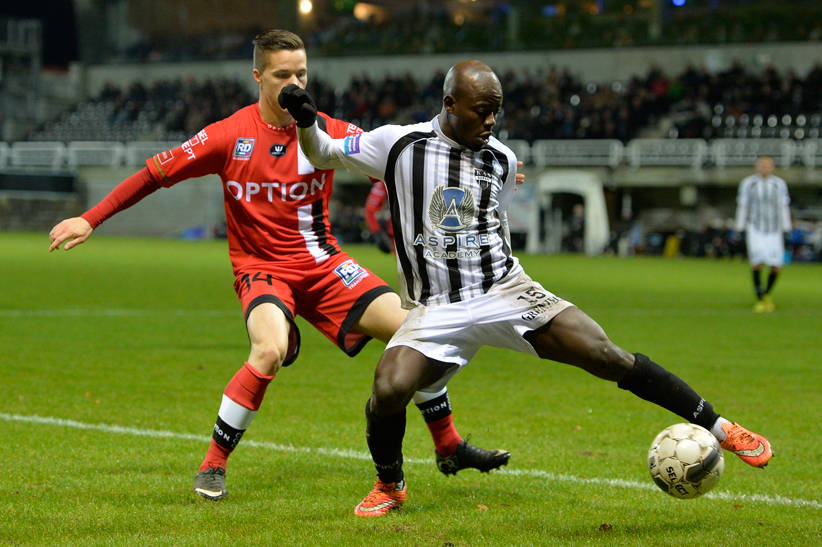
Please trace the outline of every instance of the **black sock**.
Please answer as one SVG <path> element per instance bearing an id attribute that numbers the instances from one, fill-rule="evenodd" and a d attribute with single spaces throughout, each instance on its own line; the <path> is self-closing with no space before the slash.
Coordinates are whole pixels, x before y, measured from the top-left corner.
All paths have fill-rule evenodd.
<path id="1" fill-rule="evenodd" d="M 640 398 L 656 404 L 674 413 L 690 422 L 696 423 L 710 431 L 719 416 L 714 411 L 711 404 L 698 395 L 695 391 L 682 380 L 652 361 L 645 355 L 636 352 L 634 366 L 625 378 L 618 383 L 618 387 L 628 390 Z"/>
<path id="2" fill-rule="evenodd" d="M 754 286 L 757 298 L 761 299 L 763 294 L 761 285 L 760 274 L 760 270 L 753 270 L 753 278 Z"/>
<path id="3" fill-rule="evenodd" d="M 404 477 L 402 467 L 403 460 L 402 451 L 402 443 L 406 426 L 406 409 L 388 418 L 380 419 L 373 415 L 370 410 L 370 397 L 366 405 L 367 426 L 366 431 L 367 442 L 380 480 L 385 483 L 395 483 L 401 481 Z"/>
<path id="4" fill-rule="evenodd" d="M 769 274 L 767 285 L 767 287 L 764 294 L 768 294 L 770 292 L 774 285 L 777 277 L 777 273 L 772 270 L 771 270 Z"/>
<path id="5" fill-rule="evenodd" d="M 420 411 L 426 423 L 432 423 L 443 419 L 452 414 L 450 402 L 447 391 L 441 395 L 435 398 L 416 405 Z"/>

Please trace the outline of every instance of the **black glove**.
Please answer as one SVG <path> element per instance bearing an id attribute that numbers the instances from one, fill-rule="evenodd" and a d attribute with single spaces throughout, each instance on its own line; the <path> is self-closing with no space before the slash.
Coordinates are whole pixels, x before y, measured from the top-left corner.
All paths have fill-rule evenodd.
<path id="1" fill-rule="evenodd" d="M 280 106 L 288 111 L 296 121 L 298 127 L 305 128 L 312 126 L 316 120 L 317 114 L 317 106 L 309 93 L 295 84 L 290 84 L 282 89 L 278 97 L 278 102 Z"/>
<path id="2" fill-rule="evenodd" d="M 382 230 L 373 235 L 374 242 L 380 251 L 387 254 L 392 253 L 393 249 L 390 239 L 386 231 Z"/>

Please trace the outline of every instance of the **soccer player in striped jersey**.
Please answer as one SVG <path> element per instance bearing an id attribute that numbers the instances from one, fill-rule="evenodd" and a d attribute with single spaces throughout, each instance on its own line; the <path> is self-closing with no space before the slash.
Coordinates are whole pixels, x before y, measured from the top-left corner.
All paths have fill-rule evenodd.
<path id="1" fill-rule="evenodd" d="M 385 181 L 389 195 L 403 303 L 411 312 L 387 346 L 376 371 L 372 394 L 366 405 L 366 436 L 378 476 L 371 492 L 355 508 L 356 516 L 379 516 L 402 505 L 407 495 L 402 452 L 406 406 L 416 391 L 437 391 L 485 345 L 510 349 L 584 369 L 711 431 L 725 449 L 734 452 L 750 465 L 764 468 L 773 454 L 767 439 L 723 418 L 685 382 L 640 353 L 630 353 L 612 343 L 600 326 L 573 304 L 554 295 L 526 275 L 512 251 L 506 235 L 504 214 L 515 190 L 517 159 L 512 151 L 491 135 L 502 104 L 502 86 L 491 68 L 478 61 L 464 61 L 452 67 L 445 78 L 443 107 L 439 115 L 429 122 L 406 126 L 385 126 L 366 133 L 334 139 L 319 129 L 312 97 L 298 86 L 285 87 L 279 100 L 297 118 L 299 143 L 313 165 L 324 169 L 345 167 Z"/>
<path id="2" fill-rule="evenodd" d="M 758 313 L 774 311 L 774 305 L 770 295 L 778 275 L 784 263 L 784 238 L 792 229 L 787 185 L 784 180 L 773 175 L 775 165 L 771 156 L 762 156 L 757 159 L 755 166 L 756 173 L 742 180 L 739 187 L 737 200 L 736 227 L 738 232 L 745 232 L 748 256 L 752 269 L 754 288 L 757 300 L 753 310 Z M 766 264 L 770 269 L 766 287 L 763 289 L 761 281 L 761 271 Z"/>
<path id="3" fill-rule="evenodd" d="M 302 40 L 291 32 L 272 29 L 255 37 L 253 76 L 260 89 L 259 102 L 244 108 L 227 118 L 208 126 L 180 146 L 147 159 L 147 166 L 117 186 L 105 199 L 81 216 L 60 222 L 50 233 L 50 252 L 65 242 L 66 251 L 88 239 L 97 225 L 161 188 L 167 188 L 186 179 L 217 173 L 222 180 L 227 221 L 229 253 L 235 276 L 234 287 L 241 302 L 251 346 L 248 359 L 226 386 L 214 428 L 211 444 L 195 478 L 194 491 L 214 501 L 224 497 L 227 460 L 258 411 L 268 386 L 280 368 L 294 363 L 300 348 L 300 334 L 294 318 L 299 314 L 348 355 L 354 357 L 372 337 L 387 343 L 406 317 L 398 296 L 386 283 L 343 252 L 329 229 L 328 208 L 333 186 L 333 170 L 316 170 L 299 150 L 294 119 L 276 100 L 282 88 L 289 84 L 305 87 L 307 80 L 307 58 Z M 511 455 L 502 450 L 486 450 L 471 446 L 468 454 L 457 453 L 463 442 L 454 425 L 447 390 L 414 396 L 434 440 L 440 470 L 447 474 L 469 467 L 487 471 L 505 464 Z M 332 138 L 361 133 L 359 127 L 320 114 L 318 123 Z"/>

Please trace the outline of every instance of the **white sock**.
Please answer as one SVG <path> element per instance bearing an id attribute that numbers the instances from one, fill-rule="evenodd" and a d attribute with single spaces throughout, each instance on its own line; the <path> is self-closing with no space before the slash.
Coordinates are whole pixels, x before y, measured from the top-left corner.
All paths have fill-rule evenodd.
<path id="1" fill-rule="evenodd" d="M 219 418 L 228 425 L 238 430 L 243 431 L 247 429 L 254 418 L 257 412 L 244 407 L 232 400 L 223 393 L 221 405 L 218 412 Z"/>
<path id="2" fill-rule="evenodd" d="M 434 393 L 430 393 L 421 391 L 417 391 L 414 395 L 412 399 L 414 403 L 418 405 L 441 396 L 447 392 L 447 387 L 439 391 Z"/>
<path id="3" fill-rule="evenodd" d="M 721 427 L 723 423 L 732 423 L 725 419 L 720 416 L 710 430 L 717 440 L 720 442 L 724 441 L 726 437 L 726 433 Z"/>

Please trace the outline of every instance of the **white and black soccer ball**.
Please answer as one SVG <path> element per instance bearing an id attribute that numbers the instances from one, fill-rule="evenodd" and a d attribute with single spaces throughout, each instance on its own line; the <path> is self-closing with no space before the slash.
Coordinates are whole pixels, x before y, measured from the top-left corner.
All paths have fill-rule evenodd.
<path id="1" fill-rule="evenodd" d="M 653 441 L 648 454 L 648 465 L 651 476 L 657 486 L 668 494 L 681 499 L 695 498 L 704 494 L 713 488 L 718 482 L 724 469 L 724 459 L 723 452 L 716 438 L 706 429 L 696 424 L 680 423 L 671 426 L 662 431 Z"/>

